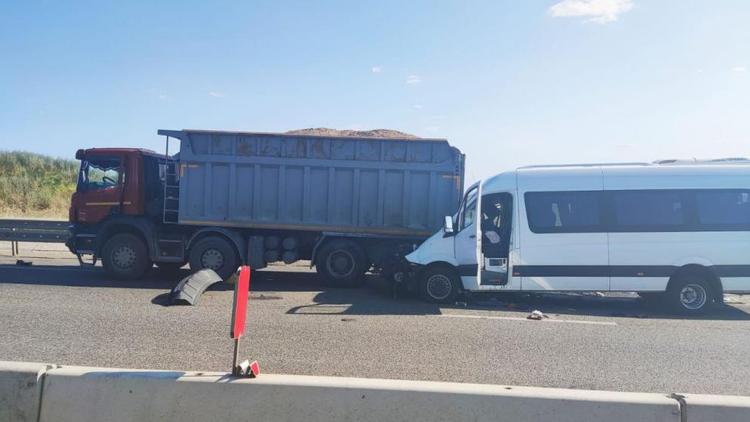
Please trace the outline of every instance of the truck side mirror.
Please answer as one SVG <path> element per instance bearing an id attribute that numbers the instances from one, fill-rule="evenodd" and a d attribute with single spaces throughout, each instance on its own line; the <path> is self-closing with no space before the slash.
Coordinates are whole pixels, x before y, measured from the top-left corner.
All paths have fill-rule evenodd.
<path id="1" fill-rule="evenodd" d="M 453 220 L 452 216 L 445 216 L 444 225 L 444 232 L 446 236 L 450 236 L 454 234 Z"/>

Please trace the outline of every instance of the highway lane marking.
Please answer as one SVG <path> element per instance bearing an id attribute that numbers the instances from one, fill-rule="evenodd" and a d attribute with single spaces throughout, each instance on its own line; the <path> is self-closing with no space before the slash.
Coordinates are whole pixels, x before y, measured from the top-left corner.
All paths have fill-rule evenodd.
<path id="1" fill-rule="evenodd" d="M 489 316 L 458 314 L 440 314 L 441 317 L 459 318 L 478 319 L 521 321 L 527 322 L 532 321 L 536 322 L 535 320 L 531 320 L 526 318 L 518 317 Z M 596 321 L 574 320 L 554 319 L 548 318 L 548 319 L 541 320 L 545 322 L 564 323 L 580 324 L 595 325 L 616 326 L 616 322 Z"/>

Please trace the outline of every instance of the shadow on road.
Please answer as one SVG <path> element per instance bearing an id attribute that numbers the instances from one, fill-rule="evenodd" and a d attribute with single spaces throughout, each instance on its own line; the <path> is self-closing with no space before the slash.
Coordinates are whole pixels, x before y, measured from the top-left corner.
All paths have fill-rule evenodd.
<path id="1" fill-rule="evenodd" d="M 390 288 L 378 285 L 383 282 L 375 281 L 367 284 L 367 289 L 358 290 L 332 289 L 320 293 L 315 296 L 312 304 L 292 308 L 286 313 L 302 315 L 432 315 L 442 314 L 442 309 L 453 309 L 475 311 L 491 311 L 493 316 L 500 316 L 504 313 L 517 317 L 519 313 L 527 313 L 538 310 L 549 316 L 571 315 L 584 316 L 654 319 L 729 320 L 750 320 L 750 313 L 729 305 L 718 305 L 703 315 L 689 317 L 668 312 L 663 305 L 648 302 L 636 296 L 607 296 L 601 297 L 585 294 L 544 293 L 544 294 L 510 293 L 489 295 L 477 294 L 450 305 L 437 305 L 425 303 L 408 294 L 402 294 L 395 298 L 389 297 Z"/>
<path id="2" fill-rule="evenodd" d="M 108 278 L 100 267 L 88 267 L 49 265 L 20 266 L 12 265 L 0 265 L 0 284 L 31 284 L 61 286 L 90 287 L 170 289 L 177 282 L 177 278 L 171 279 L 159 275 L 156 270 L 139 280 L 115 280 Z"/>
<path id="3" fill-rule="evenodd" d="M 161 290 L 173 288 L 183 278 L 189 275 L 190 271 L 186 268 L 175 271 L 164 271 L 154 268 L 144 277 L 138 280 L 116 280 L 107 276 L 101 267 L 83 267 L 67 265 L 43 265 L 21 266 L 9 264 L 0 265 L 0 284 L 31 284 L 61 286 L 153 289 Z M 307 272 L 276 271 L 261 270 L 253 273 L 252 284 L 252 291 L 319 291 L 323 287 L 316 273 Z M 208 290 L 232 290 L 233 286 L 226 283 L 221 283 L 213 286 Z"/>
<path id="4" fill-rule="evenodd" d="M 278 270 L 273 268 L 254 272 L 252 280 L 252 298 L 258 300 L 279 298 L 270 292 L 317 292 L 311 304 L 294 307 L 288 310 L 287 314 L 306 315 L 440 315 L 442 308 L 514 313 L 539 310 L 548 315 L 568 315 L 612 317 L 664 319 L 739 320 L 750 320 L 750 314 L 739 308 L 729 305 L 718 306 L 701 316 L 686 317 L 666 312 L 661 304 L 645 301 L 633 295 L 621 294 L 606 295 L 602 298 L 592 294 L 557 294 L 549 293 L 537 294 L 505 292 L 491 295 L 475 294 L 452 305 L 437 305 L 425 303 L 408 293 L 400 291 L 395 297 L 389 283 L 375 276 L 367 275 L 362 289 L 326 288 L 315 272 Z M 190 273 L 186 268 L 170 274 L 154 269 L 144 279 L 132 281 L 114 280 L 106 276 L 101 267 L 83 268 L 78 266 L 42 265 L 24 266 L 0 265 L 0 284 L 32 284 L 62 286 L 153 289 L 162 291 L 154 297 L 153 303 L 163 305 L 167 297 L 165 291 L 171 290 L 178 281 Z M 224 282 L 210 287 L 212 291 L 223 290 L 230 291 L 234 288 Z"/>
<path id="5" fill-rule="evenodd" d="M 492 296 L 485 296 L 477 295 L 469 300 L 468 308 L 480 310 L 527 312 L 538 310 L 550 316 L 561 315 L 568 315 L 657 319 L 725 320 L 750 320 L 750 314 L 741 309 L 727 304 L 714 306 L 703 315 L 697 316 L 683 316 L 669 311 L 664 304 L 654 301 L 645 300 L 634 294 L 622 293 L 605 294 L 547 293 L 505 293 Z"/>
<path id="6" fill-rule="evenodd" d="M 362 288 L 330 288 L 317 294 L 313 299 L 314 303 L 295 307 L 288 310 L 286 314 L 303 315 L 437 315 L 441 314 L 440 306 L 416 300 L 413 296 L 404 292 L 399 292 L 395 294 L 390 283 L 379 277 L 367 275 Z"/>

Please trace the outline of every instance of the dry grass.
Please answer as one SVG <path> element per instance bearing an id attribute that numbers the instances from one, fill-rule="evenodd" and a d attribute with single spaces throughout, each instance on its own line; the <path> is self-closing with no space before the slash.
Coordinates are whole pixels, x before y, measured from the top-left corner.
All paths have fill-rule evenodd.
<path id="1" fill-rule="evenodd" d="M 54 158 L 27 152 L 0 152 L 0 216 L 5 217 L 28 218 L 45 218 L 66 219 L 71 195 L 75 189 L 78 166 L 77 161 Z"/>

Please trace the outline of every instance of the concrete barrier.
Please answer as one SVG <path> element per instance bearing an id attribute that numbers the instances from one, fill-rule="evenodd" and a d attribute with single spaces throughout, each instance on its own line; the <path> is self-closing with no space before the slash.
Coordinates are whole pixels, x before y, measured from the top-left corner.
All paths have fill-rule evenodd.
<path id="1" fill-rule="evenodd" d="M 701 395 L 691 394 L 683 394 L 682 396 L 685 403 L 687 419 L 689 421 L 716 422 L 746 422 L 750 421 L 750 397 L 736 396 Z"/>
<path id="2" fill-rule="evenodd" d="M 45 381 L 40 421 L 136 421 L 151 420 L 174 421 L 198 421 L 219 420 L 226 421 L 269 420 L 308 421 L 370 421 L 393 420 L 424 421 L 463 420 L 486 421 L 532 421 L 547 420 L 576 422 L 629 420 L 679 422 L 678 402 L 659 394 L 621 393 L 433 382 L 275 375 L 263 375 L 257 379 L 234 379 L 222 374 L 119 370 L 96 368 L 63 368 L 48 371 Z"/>
<path id="3" fill-rule="evenodd" d="M 136 421 L 151 420 L 188 422 L 213 420 L 232 421 L 264 420 L 344 421 L 407 420 L 411 422 L 451 420 L 500 421 L 533 421 L 544 420 L 585 422 L 590 421 L 714 421 L 729 422 L 750 420 L 750 398 L 734 396 L 682 395 L 594 391 L 435 382 L 277 375 L 263 375 L 257 379 L 237 379 L 222 373 L 123 370 L 106 368 L 68 367 L 40 363 L 0 362 L 0 422 L 53 421 Z"/>
<path id="4" fill-rule="evenodd" d="M 41 397 L 42 385 L 41 380 L 47 370 L 54 365 L 42 363 L 12 362 L 0 361 L 0 421 L 37 422 Z"/>

